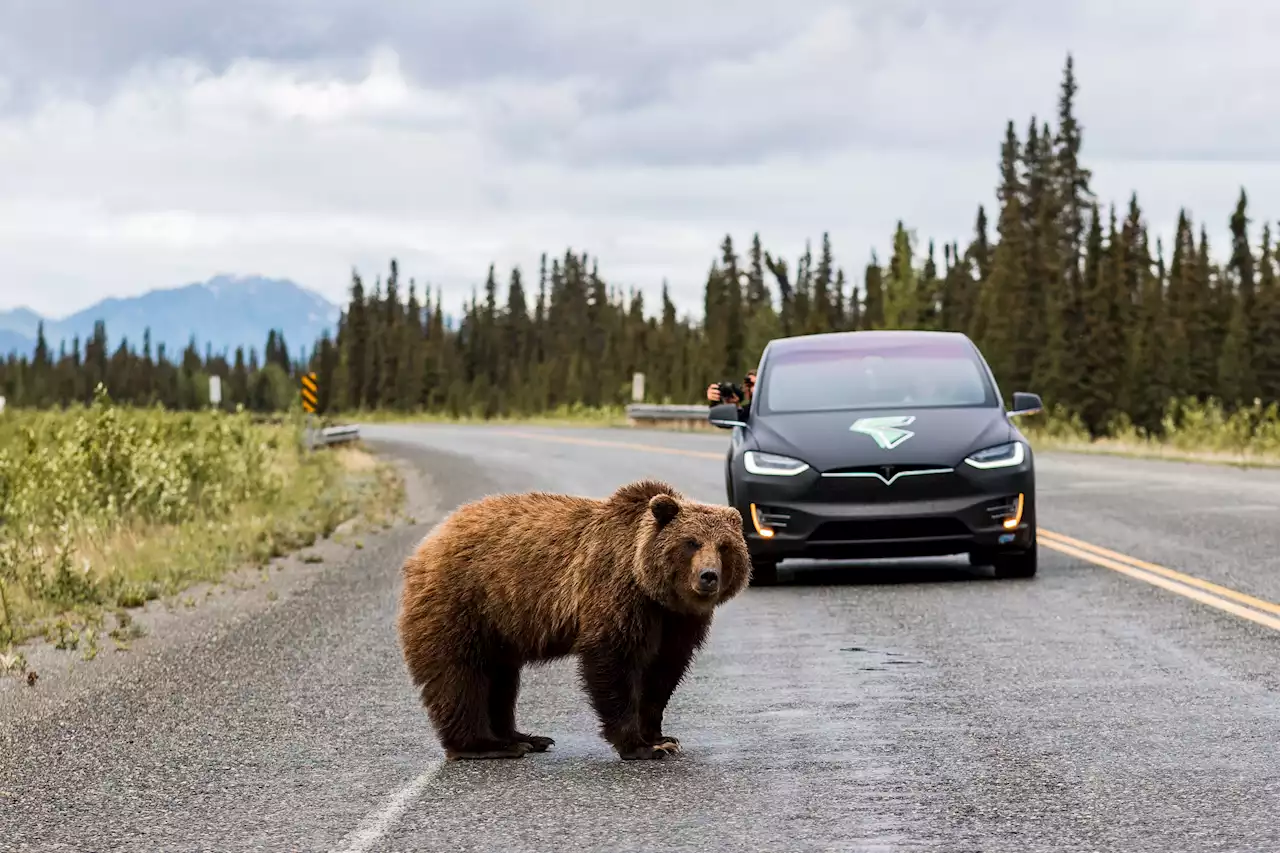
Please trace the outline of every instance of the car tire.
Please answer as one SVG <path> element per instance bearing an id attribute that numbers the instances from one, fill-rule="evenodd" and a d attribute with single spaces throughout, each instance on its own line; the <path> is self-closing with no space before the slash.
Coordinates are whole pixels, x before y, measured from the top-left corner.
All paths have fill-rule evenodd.
<path id="1" fill-rule="evenodd" d="M 1028 578 L 1035 576 L 1038 568 L 1038 551 L 1037 544 L 1033 542 L 1030 548 L 1025 551 L 1020 552 L 995 555 L 990 561 L 996 578 L 1001 579 Z"/>
<path id="2" fill-rule="evenodd" d="M 777 561 L 753 559 L 750 586 L 772 586 L 777 584 Z"/>

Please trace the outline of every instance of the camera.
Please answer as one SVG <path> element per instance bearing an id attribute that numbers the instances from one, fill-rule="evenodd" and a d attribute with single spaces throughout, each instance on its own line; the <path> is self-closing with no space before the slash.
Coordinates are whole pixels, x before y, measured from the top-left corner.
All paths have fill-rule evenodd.
<path id="1" fill-rule="evenodd" d="M 727 402 L 735 397 L 739 400 L 745 399 L 745 393 L 742 387 L 735 384 L 722 382 L 717 385 L 719 392 L 721 402 Z"/>

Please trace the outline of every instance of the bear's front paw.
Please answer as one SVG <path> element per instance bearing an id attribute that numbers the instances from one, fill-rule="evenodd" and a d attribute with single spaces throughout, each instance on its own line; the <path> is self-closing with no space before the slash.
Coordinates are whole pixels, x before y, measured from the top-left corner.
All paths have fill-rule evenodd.
<path id="1" fill-rule="evenodd" d="M 555 743 L 553 739 L 549 737 L 535 735 L 522 733 L 516 733 L 516 741 L 529 745 L 530 751 L 537 752 L 544 752 Z"/>
<path id="2" fill-rule="evenodd" d="M 668 740 L 657 744 L 636 746 L 629 749 L 619 750 L 620 757 L 624 760 L 656 760 L 675 755 L 680 749 L 677 745 Z"/>
<path id="3" fill-rule="evenodd" d="M 465 760 L 483 760 L 521 758 L 532 749 L 528 743 L 491 741 L 477 741 L 463 745 L 446 748 L 446 760 L 450 761 Z"/>

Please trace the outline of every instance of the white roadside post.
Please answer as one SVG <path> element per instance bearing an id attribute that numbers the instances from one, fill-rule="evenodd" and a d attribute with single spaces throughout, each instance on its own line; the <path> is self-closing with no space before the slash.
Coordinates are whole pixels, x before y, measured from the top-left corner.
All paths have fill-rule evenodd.
<path id="1" fill-rule="evenodd" d="M 645 373 L 637 372 L 633 374 L 632 383 L 632 402 L 637 403 L 643 402 L 645 393 Z"/>
<path id="2" fill-rule="evenodd" d="M 222 397 L 221 380 L 219 376 L 209 376 L 209 402 L 212 407 L 216 408 L 220 407 Z"/>

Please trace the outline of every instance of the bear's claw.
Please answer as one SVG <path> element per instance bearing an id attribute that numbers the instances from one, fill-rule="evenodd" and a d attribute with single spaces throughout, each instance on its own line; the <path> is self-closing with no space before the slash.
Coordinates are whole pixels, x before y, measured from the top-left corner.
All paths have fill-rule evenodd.
<path id="1" fill-rule="evenodd" d="M 623 760 L 652 760 L 663 759 L 678 753 L 680 747 L 668 740 L 656 744 L 640 746 L 619 754 Z"/>
<path id="2" fill-rule="evenodd" d="M 530 751 L 537 752 L 545 752 L 550 746 L 554 745 L 555 741 L 549 737 L 527 734 L 517 734 L 517 742 L 528 745 Z"/>

